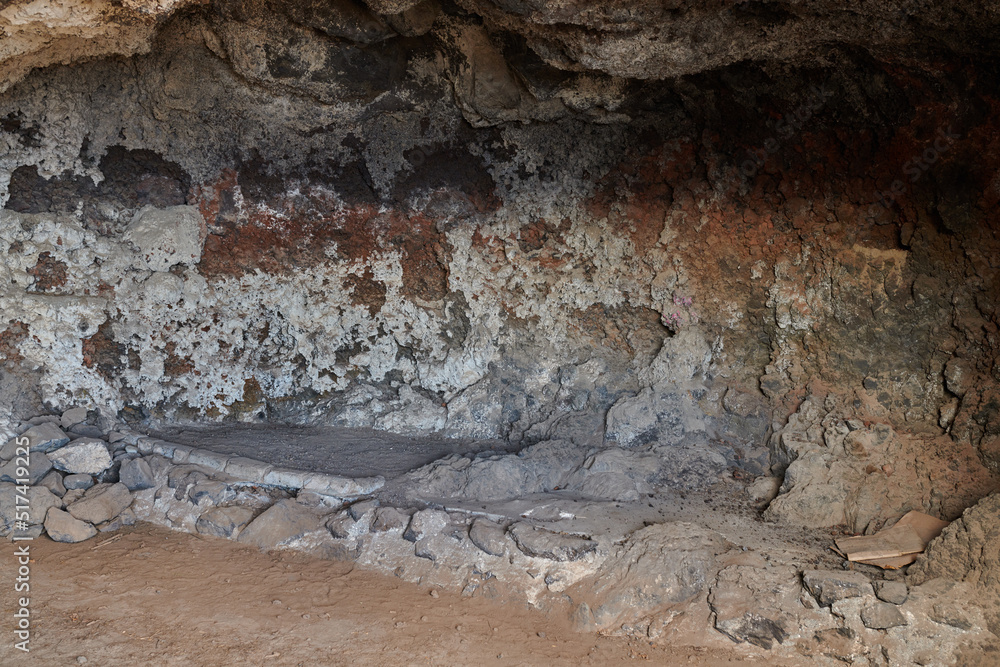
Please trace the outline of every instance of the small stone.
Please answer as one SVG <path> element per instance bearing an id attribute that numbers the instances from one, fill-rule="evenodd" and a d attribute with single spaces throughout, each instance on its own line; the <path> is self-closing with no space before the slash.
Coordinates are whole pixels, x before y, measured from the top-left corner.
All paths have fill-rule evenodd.
<path id="1" fill-rule="evenodd" d="M 768 477 L 764 476 L 758 478 L 747 487 L 747 493 L 753 503 L 760 505 L 769 503 L 777 496 L 782 483 L 782 479 L 777 477 Z"/>
<path id="2" fill-rule="evenodd" d="M 76 473 L 65 476 L 63 483 L 67 490 L 73 490 L 80 489 L 85 490 L 91 488 L 94 484 L 94 480 L 92 476 L 88 474 Z"/>
<path id="3" fill-rule="evenodd" d="M 429 593 L 430 597 L 437 599 L 440 597 L 438 592 L 435 590 L 431 590 Z"/>
<path id="4" fill-rule="evenodd" d="M 543 639 L 547 636 L 545 632 L 541 631 L 540 631 L 536 633 L 538 637 Z"/>
<path id="5" fill-rule="evenodd" d="M 151 488 L 155 486 L 155 478 L 148 462 L 143 458 L 137 458 L 128 460 L 122 462 L 119 472 L 119 480 L 131 491 L 137 491 Z"/>
<path id="6" fill-rule="evenodd" d="M 886 602 L 898 605 L 903 604 L 908 597 L 908 589 L 906 584 L 902 582 L 879 581 L 874 584 L 876 597 Z"/>
<path id="7" fill-rule="evenodd" d="M 73 441 L 49 455 L 55 468 L 70 473 L 85 473 L 91 475 L 97 475 L 112 465 L 112 459 L 105 442 L 99 439 L 85 437 Z"/>
<path id="8" fill-rule="evenodd" d="M 67 511 L 76 518 L 94 524 L 100 524 L 115 518 L 131 504 L 132 496 L 125 485 L 118 483 L 108 484 L 99 484 L 86 491 L 80 499 L 67 506 Z"/>
<path id="9" fill-rule="evenodd" d="M 861 619 L 865 626 L 871 629 L 886 629 L 899 626 L 906 625 L 907 621 L 896 605 L 889 603 L 878 601 L 872 601 L 864 606 L 861 611 Z"/>
<path id="10" fill-rule="evenodd" d="M 50 423 L 43 423 L 28 429 L 20 436 L 10 439 L 0 450 L 0 459 L 9 460 L 14 458 L 20 445 L 26 437 L 28 449 L 32 452 L 48 452 L 64 445 L 69 442 L 69 438 L 57 425 Z"/>
<path id="11" fill-rule="evenodd" d="M 811 570 L 803 573 L 803 584 L 822 606 L 829 606 L 840 600 L 852 597 L 861 597 L 872 592 L 872 586 L 867 576 L 857 572 L 843 572 L 820 570 Z"/>
<path id="12" fill-rule="evenodd" d="M 88 660 L 84 655 L 83 657 L 82 655 L 77 657 L 77 661 L 79 664 L 83 664 L 88 662 Z"/>
<path id="13" fill-rule="evenodd" d="M 90 523 L 76 519 L 68 513 L 55 507 L 50 507 L 45 518 L 44 527 L 50 538 L 57 542 L 68 543 L 74 543 L 86 540 L 96 535 L 98 531 Z"/>

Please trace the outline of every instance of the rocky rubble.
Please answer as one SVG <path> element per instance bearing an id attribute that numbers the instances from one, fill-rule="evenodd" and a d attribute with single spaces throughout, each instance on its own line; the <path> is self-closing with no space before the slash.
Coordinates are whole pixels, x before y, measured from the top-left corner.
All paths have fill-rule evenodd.
<path id="1" fill-rule="evenodd" d="M 702 642 L 735 642 L 749 651 L 865 665 L 943 664 L 929 658 L 990 645 L 998 640 L 986 626 L 996 622 L 989 610 L 970 596 L 971 590 L 990 591 L 990 570 L 979 563 L 958 583 L 940 568 L 958 571 L 967 534 L 997 519 L 996 509 L 984 501 L 946 532 L 914 568 L 909 579 L 873 577 L 875 569 L 866 572 L 816 568 L 793 550 L 768 550 L 751 533 L 715 530 L 683 520 L 645 521 L 636 528 L 577 518 L 561 506 L 596 518 L 595 508 L 626 505 L 638 510 L 644 503 L 594 495 L 587 505 L 537 500 L 558 497 L 550 488 L 539 495 L 532 484 L 515 489 L 503 474 L 494 478 L 500 498 L 526 490 L 531 509 L 516 514 L 493 502 L 487 512 L 443 506 L 420 494 L 408 479 L 410 494 L 402 505 L 391 504 L 400 494 L 381 492 L 381 479 L 355 479 L 278 469 L 264 463 L 149 438 L 119 424 L 103 423 L 101 438 L 83 422 L 60 426 L 55 418 L 42 418 L 22 429 L 36 457 L 73 464 L 52 468 L 28 491 L 32 509 L 25 525 L 14 524 L 14 483 L 0 482 L 0 528 L 7 537 L 46 534 L 55 541 L 77 542 L 123 528 L 140 520 L 267 549 L 294 549 L 325 558 L 346 559 L 414 581 L 460 589 L 464 594 L 519 600 L 544 608 L 563 607 L 580 631 L 622 634 L 652 641 L 671 641 L 682 635 L 698 636 Z M 625 475 L 632 465 L 628 457 L 604 469 Z M 465 481 L 489 484 L 490 465 Z M 69 416 L 97 422 L 92 411 Z M 431 483 L 425 489 L 438 494 L 442 487 Z"/>

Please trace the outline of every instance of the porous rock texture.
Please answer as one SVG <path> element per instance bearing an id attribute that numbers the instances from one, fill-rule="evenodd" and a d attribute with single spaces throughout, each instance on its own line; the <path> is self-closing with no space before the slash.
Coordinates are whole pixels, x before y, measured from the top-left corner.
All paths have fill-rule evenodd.
<path id="1" fill-rule="evenodd" d="M 784 524 L 870 533 L 913 508 L 950 520 L 1000 487 L 1000 404 L 998 351 L 1000 156 L 1000 9 L 986 1 L 646 2 L 438 0 L 27 2 L 0 5 L 0 360 L 0 434 L 5 442 L 29 415 L 103 405 L 131 424 L 240 421 L 367 427 L 400 433 L 503 440 L 523 452 L 444 460 L 412 474 L 399 488 L 444 498 L 499 499 L 566 488 L 585 497 L 632 501 L 663 487 L 694 490 L 726 477 L 783 479 L 764 517 Z M 737 615 L 720 622 L 735 636 L 780 642 L 771 625 Z M 421 545 L 427 555 L 449 550 L 437 543 Z"/>

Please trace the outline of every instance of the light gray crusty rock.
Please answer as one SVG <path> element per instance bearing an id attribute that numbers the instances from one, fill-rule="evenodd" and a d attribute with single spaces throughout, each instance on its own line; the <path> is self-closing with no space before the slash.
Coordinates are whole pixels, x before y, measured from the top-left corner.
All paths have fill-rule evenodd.
<path id="1" fill-rule="evenodd" d="M 63 412 L 60 419 L 60 425 L 64 428 L 69 428 L 86 420 L 88 411 L 83 407 L 74 407 Z"/>
<path id="2" fill-rule="evenodd" d="M 577 560 L 597 549 L 597 542 L 586 538 L 558 533 L 541 528 L 536 527 L 524 522 L 518 522 L 510 527 L 509 533 L 521 551 L 528 556 L 542 558 L 564 562 Z"/>
<path id="3" fill-rule="evenodd" d="M 0 459 L 9 460 L 14 457 L 21 442 L 26 438 L 30 452 L 48 452 L 64 445 L 69 442 L 69 437 L 56 425 L 52 423 L 43 423 L 30 428 L 20 436 L 10 439 L 0 450 Z"/>
<path id="4" fill-rule="evenodd" d="M 89 539 L 98 533 L 97 529 L 89 523 L 78 519 L 66 512 L 55 507 L 51 507 L 47 512 L 44 523 L 44 527 L 50 538 L 57 542 L 70 543 L 80 542 Z"/>
<path id="5" fill-rule="evenodd" d="M 210 509 L 200 516 L 196 523 L 197 533 L 230 539 L 235 536 L 253 520 L 254 513 L 250 508 L 236 506 L 218 507 Z"/>
<path id="6" fill-rule="evenodd" d="M 76 518 L 94 524 L 99 524 L 115 518 L 132 503 L 132 496 L 126 486 L 120 483 L 103 483 L 88 489 L 80 499 L 67 506 L 67 511 Z"/>
<path id="7" fill-rule="evenodd" d="M 184 205 L 161 208 L 148 206 L 139 211 L 126 230 L 123 238 L 134 244 L 150 269 L 159 272 L 166 271 L 172 266 L 179 264 L 194 265 L 200 260 L 202 249 L 202 231 L 204 223 L 197 207 Z"/>
<path id="8" fill-rule="evenodd" d="M 70 473 L 83 473 L 91 475 L 98 475 L 112 465 L 112 458 L 104 441 L 95 438 L 85 437 L 73 441 L 49 455 L 55 468 Z"/>
<path id="9" fill-rule="evenodd" d="M 265 549 L 272 549 L 286 542 L 300 538 L 307 533 L 321 528 L 320 518 L 316 513 L 291 499 L 286 499 L 277 502 L 256 518 L 239 534 L 238 541 L 242 543 Z"/>

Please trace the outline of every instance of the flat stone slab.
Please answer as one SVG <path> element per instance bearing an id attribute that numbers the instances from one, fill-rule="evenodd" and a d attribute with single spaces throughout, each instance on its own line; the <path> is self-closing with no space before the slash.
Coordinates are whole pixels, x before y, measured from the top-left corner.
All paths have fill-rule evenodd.
<path id="1" fill-rule="evenodd" d="M 26 480 L 28 485 L 38 484 L 53 468 L 52 462 L 47 455 L 41 452 L 34 452 L 29 455 L 29 466 L 20 465 L 24 462 L 17 457 L 0 467 L 0 481 L 17 483 L 19 479 Z M 20 476 L 22 472 L 27 472 L 26 476 Z"/>
<path id="2" fill-rule="evenodd" d="M 897 605 L 890 603 L 879 601 L 872 601 L 863 607 L 860 614 L 862 621 L 867 628 L 874 629 L 886 629 L 901 626 L 907 624 L 907 620 L 900 611 Z"/>
<path id="3" fill-rule="evenodd" d="M 108 450 L 107 444 L 102 440 L 94 438 L 84 437 L 73 441 L 48 455 L 56 469 L 69 473 L 82 473 L 92 475 L 98 475 L 112 465 L 112 458 Z"/>
<path id="4" fill-rule="evenodd" d="M 562 562 L 575 561 L 587 554 L 596 550 L 598 544 L 592 540 L 576 536 L 566 535 L 533 526 L 523 522 L 519 522 L 510 527 L 509 533 L 521 551 L 528 556 L 548 559 Z"/>

